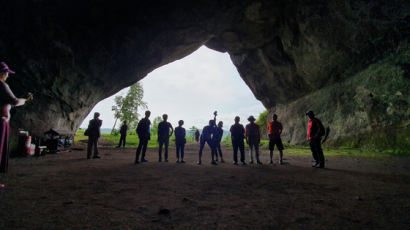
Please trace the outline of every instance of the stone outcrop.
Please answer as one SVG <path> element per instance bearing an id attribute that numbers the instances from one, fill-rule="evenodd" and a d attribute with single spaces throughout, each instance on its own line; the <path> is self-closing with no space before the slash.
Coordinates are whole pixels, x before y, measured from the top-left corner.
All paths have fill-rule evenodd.
<path id="1" fill-rule="evenodd" d="M 293 143 L 302 143 L 305 137 L 304 110 L 313 109 L 324 122 L 332 128 L 331 139 L 334 143 L 347 139 L 360 143 L 358 133 L 372 137 L 376 130 L 399 130 L 392 133 L 400 133 L 408 129 L 410 113 L 409 108 L 409 37 L 410 3 L 404 0 L 390 1 L 342 1 L 338 0 L 322 1 L 267 1 L 142 1 L 120 0 L 114 3 L 107 1 L 19 0 L 5 3 L 4 11 L 0 16 L 0 25 L 3 30 L 0 40 L 0 56 L 19 72 L 15 78 L 10 80 L 10 84 L 18 96 L 31 90 L 37 99 L 30 105 L 16 109 L 12 127 L 23 127 L 38 135 L 51 128 L 73 133 L 96 103 L 141 79 L 156 68 L 188 55 L 203 45 L 215 50 L 229 53 L 241 76 L 258 99 L 272 112 L 278 113 L 286 128 L 284 139 Z"/>

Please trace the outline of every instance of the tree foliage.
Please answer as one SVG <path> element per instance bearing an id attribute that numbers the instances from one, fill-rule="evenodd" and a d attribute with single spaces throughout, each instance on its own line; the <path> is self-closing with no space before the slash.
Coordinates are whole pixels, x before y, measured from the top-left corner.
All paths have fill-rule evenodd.
<path id="1" fill-rule="evenodd" d="M 151 134 L 156 135 L 158 131 L 158 126 L 159 124 L 162 120 L 163 119 L 159 116 L 158 116 L 154 118 L 152 123 L 151 130 Z"/>
<path id="2" fill-rule="evenodd" d="M 144 92 L 142 85 L 138 82 L 129 88 L 129 90 L 125 96 L 126 97 L 120 96 L 116 96 L 114 100 L 115 100 L 115 105 L 111 107 L 114 112 L 114 116 L 116 119 L 114 126 L 115 127 L 117 120 L 123 121 L 126 120 L 129 128 L 132 129 L 136 128 L 139 120 L 140 114 L 138 113 L 140 109 L 147 109 L 147 103 L 142 100 Z"/>

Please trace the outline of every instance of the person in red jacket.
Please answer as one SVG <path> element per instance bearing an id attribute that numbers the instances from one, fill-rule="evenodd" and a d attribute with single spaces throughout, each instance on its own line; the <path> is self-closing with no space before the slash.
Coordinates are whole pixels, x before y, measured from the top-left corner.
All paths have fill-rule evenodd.
<path id="1" fill-rule="evenodd" d="M 323 136 L 324 132 L 324 128 L 320 120 L 316 118 L 313 111 L 307 111 L 305 115 L 309 117 L 307 133 L 307 136 L 312 153 L 313 158 L 317 162 L 311 167 L 320 168 L 324 168 L 325 164 L 325 161 L 323 151 L 321 147 L 321 137 Z"/>
<path id="2" fill-rule="evenodd" d="M 284 149 L 280 135 L 281 135 L 283 128 L 282 124 L 276 120 L 278 118 L 276 114 L 273 114 L 272 118 L 273 120 L 269 122 L 267 127 L 269 136 L 269 140 L 270 160 L 270 164 L 273 164 L 273 159 L 272 161 L 273 156 L 274 146 L 276 145 L 279 151 L 279 164 L 283 165 L 283 151 Z"/>

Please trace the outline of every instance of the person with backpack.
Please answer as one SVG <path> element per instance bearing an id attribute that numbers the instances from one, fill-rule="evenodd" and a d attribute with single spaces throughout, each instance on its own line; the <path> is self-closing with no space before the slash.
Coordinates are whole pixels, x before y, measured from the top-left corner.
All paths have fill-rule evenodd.
<path id="1" fill-rule="evenodd" d="M 312 155 L 316 163 L 311 167 L 318 168 L 324 168 L 325 166 L 325 161 L 323 151 L 321 147 L 321 139 L 323 135 L 324 137 L 325 131 L 324 127 L 320 120 L 316 118 L 313 111 L 310 110 L 306 112 L 306 116 L 308 116 L 309 117 L 307 133 L 307 136 L 312 153 Z"/>
<path id="2" fill-rule="evenodd" d="M 145 117 L 139 121 L 139 122 L 137 126 L 136 133 L 138 134 L 139 140 L 139 144 L 137 148 L 135 162 L 134 160 L 134 164 L 140 164 L 138 163 L 148 162 L 145 158 L 146 151 L 148 143 L 150 139 L 150 128 L 151 122 L 149 119 L 151 113 L 148 109 L 145 113 Z M 139 159 L 140 155 L 141 154 L 141 160 L 140 157 Z M 141 149 L 142 151 L 142 155 L 141 153 Z"/>

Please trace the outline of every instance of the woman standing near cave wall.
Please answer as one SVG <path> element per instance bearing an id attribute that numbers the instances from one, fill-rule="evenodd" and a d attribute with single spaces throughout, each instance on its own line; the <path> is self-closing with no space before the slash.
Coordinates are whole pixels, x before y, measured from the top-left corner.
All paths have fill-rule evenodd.
<path id="1" fill-rule="evenodd" d="M 21 98 L 16 98 L 10 89 L 6 81 L 10 74 L 15 74 L 15 72 L 10 69 L 5 62 L 0 62 L 0 106 L 1 110 L 0 133 L 0 173 L 6 173 L 8 169 L 9 149 L 8 150 L 9 144 L 9 137 L 10 127 L 9 123 L 10 117 L 10 112 L 11 106 L 20 106 L 25 104 L 26 100 L 32 99 L 32 95 L 29 93 L 27 99 Z M 2 184 L 0 184 L 0 188 L 5 186 Z"/>

